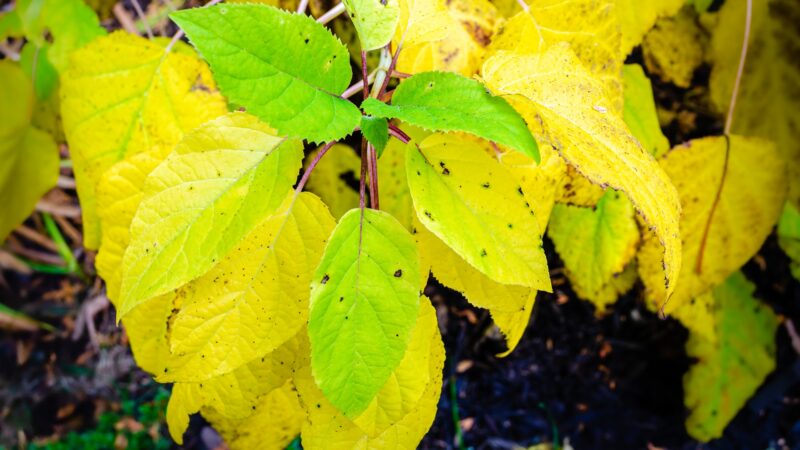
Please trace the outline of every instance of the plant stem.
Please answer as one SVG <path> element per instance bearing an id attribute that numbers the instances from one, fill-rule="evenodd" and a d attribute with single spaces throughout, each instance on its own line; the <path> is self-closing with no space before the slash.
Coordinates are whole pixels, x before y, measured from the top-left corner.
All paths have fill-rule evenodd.
<path id="1" fill-rule="evenodd" d="M 389 126 L 389 134 L 399 140 L 405 144 L 409 143 L 411 139 L 406 133 L 396 126 L 390 123 Z"/>
<path id="2" fill-rule="evenodd" d="M 343 92 L 340 97 L 345 99 L 349 98 L 359 92 L 362 88 L 363 79 L 362 79 L 352 85 Z M 367 80 L 368 84 L 372 84 L 374 81 L 376 76 L 377 70 L 375 70 L 369 74 Z"/>
<path id="3" fill-rule="evenodd" d="M 366 55 L 366 51 L 361 50 L 360 54 L 361 64 L 362 80 L 363 94 L 363 98 L 366 99 L 369 95 L 369 80 L 367 64 Z"/>
<path id="4" fill-rule="evenodd" d="M 731 99 L 728 110 L 724 130 L 724 135 L 726 142 L 725 154 L 721 178 L 707 219 L 702 237 L 694 270 L 698 274 L 702 274 L 702 265 L 713 218 L 720 201 L 721 195 L 726 179 L 729 162 L 731 144 L 729 135 L 731 131 L 736 104 L 739 89 L 746 61 L 752 18 L 752 0 L 747 0 L 746 7 L 746 13 L 744 34 L 742 47 Z"/>
<path id="5" fill-rule="evenodd" d="M 381 98 L 384 94 L 388 85 L 390 78 L 388 75 L 393 73 L 396 66 L 399 55 L 402 49 L 402 44 L 399 44 L 397 49 L 393 56 L 388 68 L 386 71 L 387 76 L 386 77 L 381 84 L 380 88 L 377 93 L 376 97 Z"/>
<path id="6" fill-rule="evenodd" d="M 371 208 L 375 209 L 379 209 L 378 173 L 377 164 L 377 156 L 373 145 L 368 143 L 367 144 L 367 157 L 368 169 L 370 184 L 369 182 L 370 194 L 370 200 Z"/>
<path id="7" fill-rule="evenodd" d="M 727 115 L 724 130 L 724 135 L 729 135 L 731 131 L 734 114 L 739 90 L 746 60 L 749 43 L 749 38 L 751 29 L 752 15 L 752 0 L 747 0 L 746 7 L 746 14 L 745 27 L 742 48 L 738 68 Z"/>
<path id="8" fill-rule="evenodd" d="M 366 188 L 367 166 L 367 160 L 366 141 L 362 136 L 361 149 L 361 167 L 359 183 L 359 206 L 362 211 L 362 221 L 363 219 L 363 209 L 365 208 L 366 200 Z"/>
<path id="9" fill-rule="evenodd" d="M 308 6 L 309 2 L 309 0 L 301 0 L 297 8 L 297 13 L 301 14 L 305 14 L 305 12 Z"/>
<path id="10" fill-rule="evenodd" d="M 311 162 L 308 167 L 304 172 L 295 190 L 295 196 L 299 195 L 299 194 L 303 189 L 309 178 L 314 169 L 322 158 L 332 146 L 336 144 L 337 141 L 331 141 L 324 145 L 319 151 Z"/>
<path id="11" fill-rule="evenodd" d="M 328 23 L 337 17 L 341 14 L 345 12 L 345 6 L 343 3 L 339 3 L 321 16 L 315 20 L 320 24 L 324 25 Z"/>

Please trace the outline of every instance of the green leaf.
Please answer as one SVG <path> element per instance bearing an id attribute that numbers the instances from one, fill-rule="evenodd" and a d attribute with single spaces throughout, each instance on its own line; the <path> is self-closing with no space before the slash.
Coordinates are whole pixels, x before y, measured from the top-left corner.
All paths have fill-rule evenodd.
<path id="1" fill-rule="evenodd" d="M 59 164 L 58 148 L 50 135 L 32 126 L 30 121 L 34 103 L 34 94 L 32 85 L 21 69 L 9 60 L 2 60 L 0 64 L 0 140 L 0 203 L 2 210 L 0 214 L 0 242 L 33 211 L 37 201 L 56 184 Z"/>
<path id="2" fill-rule="evenodd" d="M 533 211 L 512 174 L 474 141 L 455 135 L 434 134 L 426 138 L 418 147 L 410 145 L 406 152 L 406 171 L 411 195 L 418 218 L 425 226 L 471 265 L 496 282 L 530 287 L 550 291 L 551 284 L 538 223 Z"/>
<path id="3" fill-rule="evenodd" d="M 623 66 L 624 100 L 623 118 L 625 123 L 644 149 L 658 159 L 669 150 L 670 146 L 669 142 L 662 132 L 659 124 L 651 82 L 640 65 L 636 64 L 631 64 Z"/>
<path id="4" fill-rule="evenodd" d="M 144 184 L 144 195 L 131 224 L 131 241 L 123 256 L 123 272 L 119 312 L 121 318 L 138 305 L 155 296 L 168 292 L 205 273 L 238 244 L 264 217 L 276 211 L 296 180 L 302 160 L 302 147 L 299 141 L 279 137 L 268 127 L 252 116 L 242 113 L 233 113 L 206 123 L 184 137 L 170 156 L 149 174 Z"/>
<path id="5" fill-rule="evenodd" d="M 388 133 L 388 121 L 384 118 L 377 118 L 369 116 L 363 116 L 361 122 L 361 129 L 362 133 L 369 143 L 374 146 L 378 157 L 382 155 L 385 148 L 388 143 L 389 138 Z"/>
<path id="6" fill-rule="evenodd" d="M 434 131 L 464 131 L 494 142 L 508 146 L 539 161 L 540 157 L 537 144 L 520 115 L 503 99 L 492 95 L 481 83 L 454 73 L 434 72 L 425 72 L 406 79 L 394 92 L 391 105 L 387 105 L 375 99 L 370 98 L 363 102 L 362 107 L 367 113 L 377 117 L 396 118 L 413 125 Z"/>
<path id="7" fill-rule="evenodd" d="M 20 65 L 25 73 L 33 82 L 36 95 L 39 100 L 44 100 L 48 99 L 56 88 L 58 83 L 58 74 L 47 56 L 49 45 L 40 48 L 31 42 L 27 42 L 20 54 Z"/>
<path id="8" fill-rule="evenodd" d="M 725 282 L 707 294 L 697 299 L 697 303 L 704 303 L 710 313 L 709 332 L 702 335 L 693 331 L 690 335 L 686 345 L 688 356 L 699 360 L 684 377 L 685 405 L 692 411 L 686 421 L 686 428 L 690 435 L 699 440 L 705 442 L 721 436 L 724 429 L 775 367 L 775 333 L 779 324 L 778 319 L 768 307 L 753 297 L 755 286 L 738 271 Z"/>
<path id="9" fill-rule="evenodd" d="M 594 208 L 558 204 L 554 206 L 548 229 L 548 234 L 565 265 L 566 274 L 578 296 L 593 302 L 599 311 L 605 310 L 606 306 L 617 298 L 613 289 L 610 296 L 608 287 L 623 271 L 635 254 L 640 235 L 635 216 L 635 211 L 629 199 L 621 193 L 608 189 Z"/>
<path id="10" fill-rule="evenodd" d="M 350 133 L 359 123 L 361 115 L 357 107 L 339 96 L 349 85 L 352 75 L 347 49 L 328 30 L 307 16 L 290 13 L 270 6 L 250 4 L 233 4 L 184 10 L 169 15 L 188 35 L 192 43 L 209 63 L 222 92 L 234 105 L 245 107 L 248 112 L 264 120 L 281 134 L 306 139 L 318 143 L 337 140 Z"/>
<path id="11" fill-rule="evenodd" d="M 357 30 L 361 44 L 362 50 L 367 51 L 374 50 L 384 46 L 390 42 L 394 34 L 400 14 L 398 0 L 343 0 L 346 10 Z"/>
<path id="12" fill-rule="evenodd" d="M 310 314 L 308 327 L 311 346 L 312 369 L 316 382 L 328 400 L 348 417 L 355 417 L 368 406 L 403 358 L 415 323 L 419 306 L 418 280 L 420 270 L 416 245 L 411 235 L 395 218 L 385 212 L 369 209 L 353 209 L 344 215 L 329 240 L 321 261 L 315 273 L 311 287 Z"/>
<path id="13" fill-rule="evenodd" d="M 777 227 L 778 242 L 780 246 L 791 260 L 790 267 L 792 274 L 796 280 L 800 280 L 800 212 L 791 202 L 787 202 Z"/>

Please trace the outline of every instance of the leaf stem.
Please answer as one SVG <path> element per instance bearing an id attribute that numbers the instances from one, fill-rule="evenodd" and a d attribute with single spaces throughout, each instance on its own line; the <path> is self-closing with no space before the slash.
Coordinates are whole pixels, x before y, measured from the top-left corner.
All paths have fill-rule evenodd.
<path id="1" fill-rule="evenodd" d="M 340 15 L 345 12 L 345 5 L 342 3 L 340 3 L 335 6 L 316 19 L 317 22 L 323 25 L 328 23 Z"/>
<path id="2" fill-rule="evenodd" d="M 337 143 L 337 141 L 331 141 L 324 145 L 315 156 L 311 162 L 308 167 L 304 172 L 295 190 L 295 196 L 299 195 L 299 194 L 303 189 L 309 178 L 314 169 L 322 158 L 327 152 L 331 147 Z"/>
<path id="3" fill-rule="evenodd" d="M 363 79 L 355 83 L 349 87 L 342 93 L 340 97 L 346 99 L 354 95 L 359 92 L 362 88 Z M 375 70 L 369 74 L 367 80 L 369 85 L 374 82 L 377 70 Z"/>
<path id="4" fill-rule="evenodd" d="M 296 12 L 300 14 L 305 14 L 305 12 L 308 6 L 309 2 L 309 0 L 300 0 L 299 4 L 297 8 Z"/>
<path id="5" fill-rule="evenodd" d="M 368 143 L 367 144 L 367 158 L 369 178 L 370 199 L 371 209 L 380 209 L 379 204 L 378 176 L 377 161 L 377 156 L 373 145 Z"/>
<path id="6" fill-rule="evenodd" d="M 396 138 L 405 144 L 409 143 L 411 139 L 408 135 L 395 125 L 390 123 L 389 126 L 389 133 L 391 136 Z"/>
<path id="7" fill-rule="evenodd" d="M 361 50 L 360 54 L 361 64 L 362 79 L 363 93 L 363 98 L 366 99 L 369 95 L 369 78 L 368 73 L 367 62 L 366 57 L 367 59 L 366 51 Z"/>
<path id="8" fill-rule="evenodd" d="M 718 188 L 707 219 L 699 248 L 696 262 L 695 271 L 698 275 L 702 273 L 702 264 L 713 218 L 721 198 L 721 193 L 726 180 L 727 172 L 729 163 L 730 149 L 730 138 L 726 133 L 724 136 L 726 143 L 725 155 L 721 177 Z"/>

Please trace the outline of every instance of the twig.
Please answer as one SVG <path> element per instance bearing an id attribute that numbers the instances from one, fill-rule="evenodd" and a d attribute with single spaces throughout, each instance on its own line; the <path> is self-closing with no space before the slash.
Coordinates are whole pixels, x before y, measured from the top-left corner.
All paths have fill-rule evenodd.
<path id="1" fill-rule="evenodd" d="M 724 130 L 724 135 L 730 135 L 737 99 L 737 98 L 746 61 L 747 53 L 748 49 L 752 18 L 752 0 L 747 0 L 745 28 L 743 41 L 738 68 L 727 115 Z"/>
<path id="2" fill-rule="evenodd" d="M 58 247 L 52 240 L 36 231 L 24 225 L 21 225 L 15 229 L 15 233 L 35 243 L 48 250 L 58 252 Z"/>
<path id="3" fill-rule="evenodd" d="M 53 203 L 45 199 L 41 199 L 36 206 L 36 211 L 45 212 L 55 215 L 71 218 L 77 218 L 81 216 L 81 211 L 78 206 L 70 205 L 61 205 Z"/>
<path id="4" fill-rule="evenodd" d="M 147 21 L 147 17 L 141 7 L 138 0 L 131 0 L 131 3 L 141 22 L 149 39 L 153 39 L 153 34 L 151 29 Z"/>
<path id="5" fill-rule="evenodd" d="M 117 19 L 122 27 L 124 29 L 129 33 L 136 35 L 139 35 L 138 29 L 136 27 L 135 21 L 131 18 L 129 14 L 125 9 L 121 1 L 115 4 L 112 10 L 113 14 Z"/>
<path id="6" fill-rule="evenodd" d="M 342 3 L 340 3 L 335 6 L 323 14 L 323 15 L 316 19 L 317 22 L 323 25 L 328 23 L 340 15 L 345 12 L 345 5 Z"/>

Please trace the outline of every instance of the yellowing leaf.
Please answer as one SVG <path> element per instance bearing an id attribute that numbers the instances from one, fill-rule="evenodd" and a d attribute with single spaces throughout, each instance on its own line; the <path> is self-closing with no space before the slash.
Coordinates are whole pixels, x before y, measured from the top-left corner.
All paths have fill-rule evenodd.
<path id="1" fill-rule="evenodd" d="M 400 16 L 394 39 L 395 49 L 400 42 L 404 47 L 419 43 L 441 40 L 447 35 L 448 29 L 451 25 L 450 20 L 444 0 L 398 0 L 400 11 Z"/>
<path id="2" fill-rule="evenodd" d="M 585 70 L 566 44 L 551 46 L 545 53 L 523 56 L 502 52 L 492 57 L 484 64 L 483 76 L 492 90 L 499 93 L 523 96 L 535 110 L 542 125 L 541 130 L 533 130 L 538 142 L 543 145 L 547 143 L 559 152 L 567 162 L 594 183 L 624 192 L 654 231 L 663 247 L 663 266 L 665 274 L 667 296 L 672 291 L 681 266 L 680 253 L 681 244 L 678 229 L 680 206 L 677 193 L 664 172 L 631 134 L 621 118 L 610 112 L 610 102 L 605 96 L 602 83 Z"/>
<path id="3" fill-rule="evenodd" d="M 411 230 L 414 216 L 413 202 L 410 195 L 405 167 L 406 145 L 396 139 L 391 139 L 378 162 L 378 177 L 380 203 L 381 209 L 389 213 L 397 219 L 407 230 Z M 408 132 L 408 127 L 404 127 L 404 131 Z"/>
<path id="4" fill-rule="evenodd" d="M 563 159 L 554 152 L 549 152 L 548 156 L 543 156 L 541 164 L 537 165 L 532 159 L 518 152 L 506 151 L 497 156 L 501 163 L 509 170 L 521 187 L 527 200 L 535 213 L 540 231 L 545 231 L 562 181 L 565 175 L 566 165 Z"/>
<path id="5" fill-rule="evenodd" d="M 551 287 L 538 224 L 533 212 L 521 189 L 507 169 L 490 156 L 475 142 L 456 135 L 434 134 L 425 139 L 417 149 L 407 149 L 406 170 L 417 216 L 422 223 L 466 261 L 488 277 L 500 283 L 521 285 L 549 291 Z"/>
<path id="6" fill-rule="evenodd" d="M 301 405 L 295 388 L 291 381 L 287 381 L 285 385 L 259 398 L 258 403 L 254 405 L 253 414 L 241 420 L 232 420 L 223 416 L 212 409 L 203 409 L 202 414 L 222 436 L 228 448 L 232 450 L 284 450 L 299 434 L 305 418 L 305 412 Z"/>
<path id="7" fill-rule="evenodd" d="M 723 430 L 775 367 L 775 335 L 778 325 L 778 319 L 772 311 L 753 297 L 755 286 L 737 272 L 713 290 L 713 303 L 711 315 L 713 335 L 706 337 L 691 333 L 686 346 L 688 355 L 699 360 L 684 377 L 685 405 L 692 411 L 686 421 L 686 429 L 692 437 L 704 442 L 722 436 Z"/>
<path id="8" fill-rule="evenodd" d="M 655 26 L 645 37 L 642 45 L 644 60 L 649 72 L 658 75 L 664 82 L 671 82 L 677 86 L 684 88 L 690 88 L 694 72 L 703 62 L 704 57 L 703 44 L 706 36 L 697 24 L 696 16 L 691 9 L 684 8 L 681 13 L 674 17 L 660 19 Z"/>
<path id="9" fill-rule="evenodd" d="M 566 167 L 565 173 L 556 191 L 556 201 L 568 205 L 590 207 L 594 207 L 607 190 L 600 185 L 595 184 L 582 174 L 573 166 L 570 165 Z"/>
<path id="10" fill-rule="evenodd" d="M 608 190 L 594 208 L 558 205 L 554 208 L 548 232 L 566 268 L 566 274 L 578 296 L 595 302 L 601 311 L 605 306 L 604 288 L 615 276 L 620 274 L 634 256 L 639 239 L 639 232 L 634 210 L 628 198 L 614 190 Z"/>
<path id="11" fill-rule="evenodd" d="M 333 406 L 316 386 L 308 368 L 299 370 L 296 376 L 296 385 L 309 417 L 302 429 L 302 440 L 304 448 L 311 450 L 320 449 L 328 450 L 373 449 L 404 449 L 416 447 L 433 420 L 441 389 L 444 348 L 439 335 L 435 311 L 427 299 L 423 297 L 419 304 L 419 311 L 405 356 L 364 412 L 351 421 Z"/>
<path id="12" fill-rule="evenodd" d="M 752 26 L 747 57 L 732 125 L 732 132 L 744 136 L 757 136 L 774 141 L 789 168 L 790 199 L 796 207 L 800 207 L 800 118 L 796 113 L 800 108 L 800 59 L 788 56 L 800 45 L 800 32 L 795 25 L 800 9 L 800 3 L 793 0 L 763 0 L 753 2 Z M 725 2 L 719 13 L 718 21 L 711 44 L 711 57 L 713 65 L 710 81 L 710 96 L 720 113 L 725 114 L 728 108 L 739 63 L 745 22 L 746 1 L 742 0 L 731 0 Z"/>
<path id="13" fill-rule="evenodd" d="M 299 195 L 289 194 L 277 212 L 264 220 L 212 269 L 183 288 L 186 293 L 179 311 L 172 316 L 170 340 L 171 352 L 179 356 L 163 379 L 170 381 L 198 381 L 231 371 L 278 347 L 295 335 L 308 321 L 308 301 L 312 272 L 319 262 L 326 242 L 335 225 L 335 221 L 319 198 L 308 192 Z"/>
<path id="14" fill-rule="evenodd" d="M 338 219 L 351 209 L 358 206 L 359 200 L 357 185 L 360 178 L 360 159 L 349 145 L 337 144 L 332 146 L 316 166 L 306 185 L 307 190 L 318 195 L 330 209 L 334 217 Z M 306 157 L 306 171 L 311 160 L 318 154 L 316 150 Z"/>
<path id="15" fill-rule="evenodd" d="M 100 230 L 97 216 L 96 189 L 102 174 L 116 162 L 130 155 L 146 151 L 155 146 L 169 149 L 181 139 L 184 132 L 226 112 L 225 100 L 217 93 L 211 74 L 206 65 L 181 44 L 182 49 L 166 54 L 163 46 L 167 40 L 151 41 L 122 32 L 115 32 L 108 36 L 99 38 L 73 54 L 71 67 L 62 77 L 61 97 L 63 122 L 73 161 L 83 217 L 84 245 L 90 249 L 96 249 L 100 242 Z"/>
<path id="16" fill-rule="evenodd" d="M 487 46 L 491 40 L 498 17 L 495 8 L 486 0 L 448 0 L 447 5 L 447 12 L 437 20 L 438 26 L 442 27 L 442 35 L 437 39 L 422 39 L 415 42 L 405 41 L 396 66 L 399 71 L 413 74 L 428 71 L 446 71 L 459 73 L 466 76 L 470 76 L 478 72 Z"/>
<path id="17" fill-rule="evenodd" d="M 683 208 L 680 227 L 683 244 L 682 257 L 684 262 L 677 280 L 675 292 L 664 310 L 668 313 L 725 280 L 757 252 L 777 221 L 784 203 L 787 187 L 785 167 L 774 146 L 761 139 L 733 136 L 697 139 L 674 149 L 660 161 L 677 188 Z M 655 255 L 658 251 L 657 245 L 648 239 L 640 252 L 640 273 L 652 306 L 660 305 L 665 299 L 661 288 L 660 263 Z"/>
<path id="18" fill-rule="evenodd" d="M 274 391 L 283 389 L 296 368 L 298 358 L 308 353 L 308 343 L 303 331 L 277 349 L 231 372 L 198 382 L 192 383 L 180 382 L 175 384 L 167 412 L 169 430 L 174 439 L 179 442 L 188 424 L 189 416 L 200 411 L 213 411 L 214 417 L 223 418 L 228 421 L 242 421 L 253 415 L 261 398 L 268 396 Z"/>
<path id="19" fill-rule="evenodd" d="M 653 26 L 659 17 L 667 17 L 677 13 L 686 0 L 650 0 L 646 1 L 634 0 L 615 0 L 615 7 L 622 33 L 622 53 L 626 55 L 630 53 L 633 48 L 639 44 L 644 36 Z"/>
<path id="20" fill-rule="evenodd" d="M 420 275 L 417 248 L 409 232 L 395 219 L 385 212 L 366 208 L 352 210 L 343 216 L 330 238 L 312 282 L 308 331 L 311 344 L 311 362 L 314 378 L 327 399 L 348 417 L 355 417 L 367 407 L 405 354 L 416 316 L 419 300 L 418 286 Z"/>
<path id="21" fill-rule="evenodd" d="M 103 174 L 97 187 L 97 203 L 104 206 L 97 212 L 103 230 L 99 250 L 95 262 L 96 271 L 105 280 L 107 296 L 115 306 L 119 307 L 118 303 L 122 277 L 122 262 L 124 253 L 130 241 L 130 225 L 142 199 L 146 176 L 167 157 L 165 150 L 155 147 L 147 151 L 135 154 L 118 162 Z"/>
<path id="22" fill-rule="evenodd" d="M 416 236 L 422 260 L 429 265 L 434 277 L 445 286 L 462 293 L 469 302 L 476 306 L 489 310 L 497 325 L 507 338 L 508 351 L 503 356 L 513 350 L 521 337 L 529 319 L 537 291 L 529 287 L 516 285 L 506 285 L 494 281 L 470 265 L 437 237 L 417 222 L 415 226 Z"/>
<path id="23" fill-rule="evenodd" d="M 668 140 L 662 133 L 658 119 L 651 82 L 645 74 L 641 66 L 633 64 L 623 66 L 624 94 L 624 102 L 623 119 L 633 135 L 638 139 L 643 148 L 655 157 L 658 158 L 668 151 L 670 146 Z"/>
<path id="24" fill-rule="evenodd" d="M 170 291 L 203 274 L 239 243 L 261 220 L 279 207 L 295 180 L 302 160 L 301 143 L 276 136 L 273 130 L 253 117 L 243 113 L 232 113 L 209 122 L 186 135 L 170 156 L 150 173 L 145 182 L 143 198 L 131 224 L 131 241 L 123 256 L 123 270 L 119 314 L 121 318 L 139 304 L 150 298 Z"/>
<path id="25" fill-rule="evenodd" d="M 395 29 L 399 19 L 400 11 L 398 0 L 343 0 L 348 14 L 356 27 L 359 37 L 361 49 L 365 51 L 375 50 L 388 44 L 395 33 Z"/>
<path id="26" fill-rule="evenodd" d="M 578 58 L 597 79 L 602 81 L 606 89 L 614 111 L 622 111 L 622 97 L 621 69 L 626 55 L 620 50 L 621 38 L 613 0 L 533 0 L 528 11 L 521 11 L 504 24 L 497 38 L 492 41 L 489 54 L 505 51 L 526 55 L 544 52 L 548 46 L 567 41 Z"/>
<path id="27" fill-rule="evenodd" d="M 0 61 L 0 83 L 3 87 L 0 91 L 0 204 L 2 208 L 0 215 L 0 242 L 29 215 L 42 195 L 55 186 L 57 180 L 59 159 L 58 150 L 51 136 L 32 126 L 30 122 L 34 101 L 33 87 L 20 68 L 8 60 Z"/>
<path id="28" fill-rule="evenodd" d="M 150 299 L 135 308 L 121 320 L 124 326 L 137 364 L 146 371 L 154 375 L 162 375 L 171 357 L 168 341 L 168 318 L 173 310 L 179 306 L 181 299 L 180 293 L 177 295 L 170 293 Z"/>

